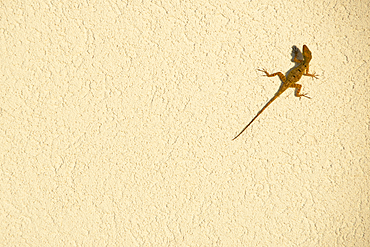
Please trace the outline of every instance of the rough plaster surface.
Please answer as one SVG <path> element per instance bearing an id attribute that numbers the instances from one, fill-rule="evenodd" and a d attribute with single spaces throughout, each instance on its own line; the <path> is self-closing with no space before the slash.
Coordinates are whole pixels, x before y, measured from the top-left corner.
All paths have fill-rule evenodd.
<path id="1" fill-rule="evenodd" d="M 0 7 L 0 246 L 370 246 L 369 149 L 370 1 L 360 1 L 227 1 L 18 1 L 2 0 Z M 303 91 L 311 96 L 312 100 L 295 98 L 292 89 L 286 92 L 267 109 L 253 125 L 235 141 L 230 141 L 275 93 L 280 85 L 279 78 L 265 78 L 255 69 L 264 67 L 271 72 L 286 72 L 293 66 L 291 53 L 293 44 L 301 48 L 305 43 L 314 54 L 310 69 L 320 75 L 319 80 L 302 78 Z"/>

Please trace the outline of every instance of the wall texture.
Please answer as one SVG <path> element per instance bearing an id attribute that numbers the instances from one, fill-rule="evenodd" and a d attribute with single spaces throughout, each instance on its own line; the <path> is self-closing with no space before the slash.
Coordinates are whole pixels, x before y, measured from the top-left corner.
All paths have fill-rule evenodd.
<path id="1" fill-rule="evenodd" d="M 0 246 L 370 246 L 370 110 L 370 43 L 370 1 L 272 1 L 128 1 L 18 1 L 2 0 L 0 7 Z M 314 54 L 309 68 L 320 76 L 318 80 L 307 77 L 301 79 L 302 90 L 313 99 L 297 99 L 291 88 L 281 96 L 236 140 L 231 140 L 254 116 L 279 88 L 279 77 L 264 78 L 258 68 L 287 73 L 292 67 L 292 45 L 301 48 L 305 43 Z"/>

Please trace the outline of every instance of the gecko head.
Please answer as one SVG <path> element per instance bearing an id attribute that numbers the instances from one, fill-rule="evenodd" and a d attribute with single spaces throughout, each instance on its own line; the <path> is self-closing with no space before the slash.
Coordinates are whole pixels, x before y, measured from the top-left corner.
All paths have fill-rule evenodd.
<path id="1" fill-rule="evenodd" d="M 306 60 L 310 61 L 312 58 L 311 52 L 306 45 L 303 45 L 303 54 L 302 52 L 303 56 L 304 60 L 308 61 Z"/>

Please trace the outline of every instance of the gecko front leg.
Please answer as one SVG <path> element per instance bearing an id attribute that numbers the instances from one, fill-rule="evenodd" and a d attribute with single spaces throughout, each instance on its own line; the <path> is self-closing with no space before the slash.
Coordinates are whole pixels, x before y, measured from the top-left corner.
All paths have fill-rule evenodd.
<path id="1" fill-rule="evenodd" d="M 269 77 L 273 77 L 277 75 L 278 75 L 280 79 L 284 84 L 286 80 L 286 78 L 281 72 L 277 72 L 272 74 L 270 74 L 265 70 L 267 69 L 257 69 L 257 70 L 265 73 L 264 77 L 265 76 Z"/>
<path id="2" fill-rule="evenodd" d="M 310 74 L 308 73 L 309 67 L 307 66 L 306 72 L 302 75 L 307 76 L 318 79 L 318 75 L 315 74 L 317 73 Z"/>

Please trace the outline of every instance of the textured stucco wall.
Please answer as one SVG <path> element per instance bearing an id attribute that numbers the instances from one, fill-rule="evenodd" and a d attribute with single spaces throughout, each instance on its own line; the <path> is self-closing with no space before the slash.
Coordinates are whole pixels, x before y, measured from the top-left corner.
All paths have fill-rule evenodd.
<path id="1" fill-rule="evenodd" d="M 370 131 L 370 58 L 370 1 L 143 1 L 18 1 L 2 0 L 0 7 L 0 246 L 370 246 L 370 200 L 369 195 Z M 230 141 L 254 116 L 279 88 L 280 79 L 263 77 L 257 68 L 266 68 L 269 72 L 286 71 L 292 68 L 292 45 L 302 48 L 304 43 L 311 49 L 313 56 L 310 69 L 318 74 L 320 79 L 302 78 L 303 91 L 313 98 L 298 100 L 290 88 L 279 98 L 235 141 Z"/>

